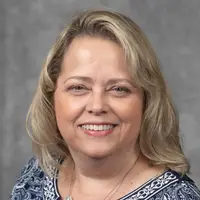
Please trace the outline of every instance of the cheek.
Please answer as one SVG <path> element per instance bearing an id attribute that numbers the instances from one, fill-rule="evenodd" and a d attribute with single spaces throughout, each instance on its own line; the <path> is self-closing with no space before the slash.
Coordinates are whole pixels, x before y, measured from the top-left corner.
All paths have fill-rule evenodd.
<path id="1" fill-rule="evenodd" d="M 143 105 L 142 99 L 138 97 L 134 97 L 125 101 L 121 101 L 113 102 L 112 105 L 113 109 L 121 120 L 126 123 L 134 124 L 136 123 L 140 123 L 142 117 Z"/>
<path id="2" fill-rule="evenodd" d="M 82 110 L 83 105 L 79 102 L 75 101 L 67 96 L 68 95 L 64 94 L 55 93 L 54 104 L 55 108 L 55 112 L 58 126 L 59 128 L 68 126 L 68 128 L 70 124 L 72 125 L 76 120 L 79 116 Z"/>
<path id="3" fill-rule="evenodd" d="M 71 98 L 70 99 L 66 93 L 56 92 L 54 98 L 54 104 L 56 119 L 58 128 L 62 137 L 63 137 L 67 144 L 69 141 L 73 141 L 76 140 L 75 127 L 76 120 L 80 115 L 82 110 L 82 106 L 80 102 L 78 103 Z"/>
<path id="4" fill-rule="evenodd" d="M 143 109 L 142 103 L 139 99 L 138 101 L 133 102 L 129 108 L 127 108 L 127 116 L 129 121 L 133 124 L 137 123 L 140 124 L 143 112 L 142 113 Z"/>
<path id="5" fill-rule="evenodd" d="M 127 137 L 128 140 L 134 140 L 138 137 L 141 125 L 143 110 L 143 104 L 141 99 L 139 98 L 133 98 L 135 99 L 130 99 L 129 102 L 121 102 L 120 106 L 116 104 L 116 113 L 120 119 L 122 123 L 121 130 L 120 129 L 121 135 L 121 139 Z"/>

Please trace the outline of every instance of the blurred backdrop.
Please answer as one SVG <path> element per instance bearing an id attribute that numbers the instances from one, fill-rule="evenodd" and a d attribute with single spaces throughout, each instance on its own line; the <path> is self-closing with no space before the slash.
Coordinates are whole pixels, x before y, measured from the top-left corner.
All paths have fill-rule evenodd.
<path id="1" fill-rule="evenodd" d="M 0 196 L 0 200 L 7 200 L 21 168 L 28 160 L 32 156 L 31 147 L 31 143 L 26 133 L 25 126 L 25 119 L 27 111 L 35 90 L 40 70 L 47 53 L 59 32 L 63 27 L 71 18 L 75 14 L 84 9 L 91 8 L 110 8 L 121 12 L 132 18 L 145 32 L 149 38 L 162 64 L 162 69 L 172 94 L 173 98 L 180 113 L 181 135 L 183 139 L 185 153 L 188 157 L 191 163 L 191 175 L 200 187 L 200 96 L 200 0 L 113 0 L 16 0 L 1 0 L 0 5 L 0 108 Z"/>

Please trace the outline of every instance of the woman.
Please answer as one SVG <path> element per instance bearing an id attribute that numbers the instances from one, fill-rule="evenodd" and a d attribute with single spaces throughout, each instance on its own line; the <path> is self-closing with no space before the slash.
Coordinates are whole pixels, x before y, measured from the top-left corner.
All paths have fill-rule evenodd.
<path id="1" fill-rule="evenodd" d="M 159 69 L 159 63 L 146 37 L 137 25 L 129 18 L 121 14 L 113 12 L 100 10 L 91 10 L 82 13 L 73 20 L 64 30 L 49 53 L 41 73 L 39 84 L 28 115 L 28 130 L 33 142 L 33 148 L 36 155 L 24 168 L 12 192 L 11 199 L 27 199 L 100 200 L 167 199 L 200 199 L 200 192 L 193 182 L 186 174 L 189 170 L 189 165 L 180 145 L 178 119 L 171 101 L 162 75 Z"/>

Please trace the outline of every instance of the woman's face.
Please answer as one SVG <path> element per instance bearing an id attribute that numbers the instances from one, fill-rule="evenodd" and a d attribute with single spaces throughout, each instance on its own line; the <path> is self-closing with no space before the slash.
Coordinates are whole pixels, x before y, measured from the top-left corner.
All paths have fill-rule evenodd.
<path id="1" fill-rule="evenodd" d="M 141 123 L 143 104 L 142 94 L 140 90 L 135 87 L 128 72 L 123 52 L 119 46 L 113 42 L 101 38 L 85 36 L 73 40 L 64 56 L 61 73 L 57 81 L 56 91 L 54 95 L 57 124 L 61 134 L 71 151 L 82 153 L 90 157 L 99 158 L 107 156 L 112 154 L 118 150 L 126 149 L 134 146 L 138 137 Z"/>

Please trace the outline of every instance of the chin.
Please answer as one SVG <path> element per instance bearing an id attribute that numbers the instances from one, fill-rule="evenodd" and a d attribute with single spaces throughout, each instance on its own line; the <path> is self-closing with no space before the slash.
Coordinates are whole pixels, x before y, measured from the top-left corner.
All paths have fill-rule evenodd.
<path id="1" fill-rule="evenodd" d="M 93 147 L 88 148 L 88 146 L 86 149 L 82 149 L 81 152 L 85 155 L 93 159 L 102 159 L 111 155 L 114 151 L 114 149 L 109 148 L 111 147 L 107 148 L 101 148 L 97 149 L 96 147 L 94 148 L 95 147 L 91 148 Z"/>

